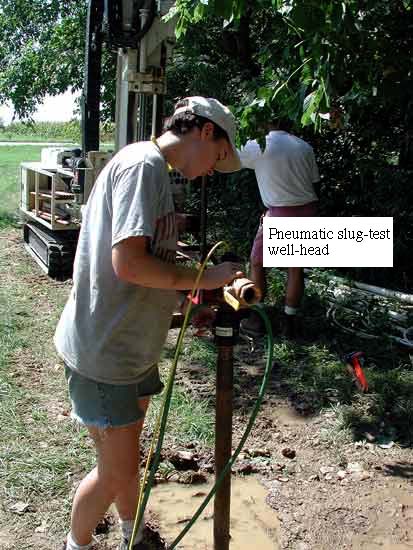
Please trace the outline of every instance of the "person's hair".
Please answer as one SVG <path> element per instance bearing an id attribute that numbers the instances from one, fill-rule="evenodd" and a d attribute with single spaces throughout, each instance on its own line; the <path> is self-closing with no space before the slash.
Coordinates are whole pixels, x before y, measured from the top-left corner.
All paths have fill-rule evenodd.
<path id="1" fill-rule="evenodd" d="M 280 117 L 275 117 L 271 119 L 269 126 L 269 129 L 284 130 L 282 131 L 290 132 L 293 126 L 293 122 L 289 119 L 288 118 L 279 116 Z"/>
<path id="2" fill-rule="evenodd" d="M 170 131 L 176 135 L 184 135 L 190 132 L 195 127 L 202 129 L 206 122 L 211 122 L 213 125 L 213 139 L 216 141 L 224 137 L 228 142 L 229 140 L 227 132 L 214 122 L 204 117 L 195 114 L 188 109 L 188 111 L 183 111 L 175 115 L 175 114 L 166 120 L 164 127 L 164 131 Z M 188 106 L 188 100 L 181 100 L 176 103 L 175 110 L 179 108 Z"/>

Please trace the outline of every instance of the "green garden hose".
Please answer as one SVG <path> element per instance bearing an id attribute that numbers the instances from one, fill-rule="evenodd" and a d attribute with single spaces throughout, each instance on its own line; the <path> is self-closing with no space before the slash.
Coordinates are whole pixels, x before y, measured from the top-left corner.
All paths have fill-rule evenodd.
<path id="1" fill-rule="evenodd" d="M 167 421 L 178 360 L 181 352 L 184 336 L 188 325 L 192 310 L 192 300 L 190 300 L 187 308 L 182 326 L 179 333 L 172 365 L 169 373 L 163 400 L 153 433 L 151 444 L 147 459 L 143 478 L 141 484 L 134 524 L 132 535 L 129 542 L 128 550 L 132 550 L 136 534 L 139 526 L 143 518 L 146 506 L 160 460 L 161 451 L 164 438 Z M 196 292 L 199 287 L 201 277 L 210 258 L 217 248 L 223 244 L 221 240 L 211 249 L 200 267 L 191 292 L 191 297 L 195 296 Z M 153 462 L 151 464 L 155 440 L 158 439 Z M 149 475 L 148 472 L 150 464 L 151 466 Z"/>
<path id="2" fill-rule="evenodd" d="M 159 463 L 165 432 L 178 360 L 181 352 L 184 336 L 191 315 L 194 310 L 189 303 L 177 342 L 173 362 L 169 374 L 162 406 L 154 430 L 140 491 L 132 536 L 129 542 L 128 550 L 132 550 L 134 541 L 138 527 L 141 523 Z M 263 309 L 256 306 L 251 307 L 262 317 L 267 333 L 267 346 L 268 352 L 266 366 L 258 397 L 243 435 L 236 449 L 224 468 L 213 487 L 191 519 L 182 531 L 171 544 L 169 550 L 173 550 L 194 524 L 216 492 L 223 479 L 231 469 L 247 439 L 258 414 L 271 372 L 273 353 L 273 340 L 271 324 Z M 192 291 L 192 297 L 198 288 L 200 279 L 207 263 L 216 248 L 223 243 L 219 242 L 213 247 L 201 266 Z M 154 444 L 157 437 L 158 439 L 153 461 L 148 475 L 149 466 L 152 460 Z"/>
<path id="3" fill-rule="evenodd" d="M 260 408 L 272 369 L 273 349 L 273 338 L 271 324 L 267 316 L 261 307 L 253 306 L 251 307 L 261 316 L 264 322 L 267 334 L 267 345 L 268 353 L 265 371 L 259 392 L 258 397 L 243 435 L 236 449 L 224 468 L 216 482 L 189 522 L 168 548 L 168 550 L 173 550 L 194 524 L 215 494 L 219 486 L 227 474 L 231 469 L 242 449 L 250 433 Z"/>

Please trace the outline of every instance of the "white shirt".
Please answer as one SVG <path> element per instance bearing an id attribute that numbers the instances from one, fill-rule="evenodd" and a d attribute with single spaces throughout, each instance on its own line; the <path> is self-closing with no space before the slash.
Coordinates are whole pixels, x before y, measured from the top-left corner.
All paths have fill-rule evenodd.
<path id="1" fill-rule="evenodd" d="M 304 205 L 318 200 L 312 184 L 319 180 L 319 175 L 312 147 L 303 140 L 284 131 L 270 131 L 266 137 L 266 145 L 264 153 L 256 140 L 250 140 L 239 152 L 240 159 L 243 167 L 255 170 L 257 180 L 262 201 L 267 208 L 274 206 L 293 206 Z"/>

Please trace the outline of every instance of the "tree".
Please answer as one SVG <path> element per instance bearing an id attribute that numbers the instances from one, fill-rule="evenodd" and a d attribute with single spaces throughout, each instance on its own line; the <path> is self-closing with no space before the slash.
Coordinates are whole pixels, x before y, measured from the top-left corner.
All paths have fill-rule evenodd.
<path id="1" fill-rule="evenodd" d="M 413 0 L 178 0 L 173 11 L 179 16 L 177 28 L 178 41 L 173 60 L 168 67 L 169 101 L 181 96 L 197 94 L 214 96 L 232 106 L 240 124 L 240 141 L 265 134 L 263 123 L 274 117 L 286 117 L 295 123 L 295 130 L 315 145 L 323 177 L 322 184 L 325 212 L 331 215 L 386 215 L 390 212 L 397 217 L 397 249 L 406 264 L 413 231 L 409 206 L 413 200 L 411 181 L 413 165 L 413 32 Z M 70 86 L 76 91 L 83 85 L 84 43 L 87 0 L 0 0 L 0 102 L 11 101 L 18 115 L 28 118 L 47 93 L 58 94 Z M 103 117 L 113 118 L 115 74 L 113 53 L 104 48 L 103 73 Z M 236 187 L 231 187 L 231 198 L 237 197 Z M 241 221 L 235 217 L 234 226 Z"/>
<path id="2" fill-rule="evenodd" d="M 400 143 L 400 160 L 405 163 L 409 156 L 404 150 L 411 148 L 411 138 L 413 94 L 413 78 L 411 62 L 413 51 L 413 9 L 410 0 L 342 0 L 251 0 L 177 0 L 175 9 L 179 16 L 177 31 L 179 37 L 193 30 L 193 24 L 203 25 L 205 34 L 209 32 L 211 16 L 220 17 L 223 25 L 222 33 L 232 30 L 245 46 L 244 58 L 250 67 L 249 79 L 242 82 L 239 96 L 244 97 L 237 111 L 241 126 L 241 140 L 257 133 L 262 122 L 274 115 L 285 116 L 304 126 L 312 126 L 317 130 L 321 129 L 324 119 L 329 119 L 332 125 L 338 126 L 368 118 L 372 112 L 380 115 L 380 120 L 395 125 Z M 240 49 L 233 48 L 236 53 L 241 56 Z"/>
<path id="3" fill-rule="evenodd" d="M 48 92 L 52 95 L 64 92 L 70 86 L 75 90 L 81 86 L 82 65 L 77 55 L 84 39 L 81 32 L 85 18 L 85 2 L 79 1 L 61 2 L 57 0 L 46 1 L 36 0 L 0 0 L 0 100 L 12 102 L 17 115 L 22 118 L 27 118 L 33 113 L 37 105 Z"/>
<path id="4" fill-rule="evenodd" d="M 76 91 L 83 88 L 84 59 L 87 0 L 0 0 L 0 103 L 9 101 L 13 104 L 17 117 L 28 120 L 47 94 L 54 95 L 65 92 L 69 87 Z M 103 99 L 108 107 L 113 104 L 113 94 L 115 67 L 111 52 L 105 51 L 103 67 L 104 79 Z"/>
<path id="5" fill-rule="evenodd" d="M 177 82 L 187 82 L 189 90 L 194 79 L 197 92 L 216 96 L 231 104 L 241 124 L 240 142 L 263 133 L 263 123 L 274 117 L 287 117 L 295 123 L 295 130 L 315 146 L 322 176 L 321 184 L 322 212 L 326 215 L 349 216 L 354 215 L 393 216 L 395 231 L 394 252 L 395 270 L 363 270 L 358 276 L 375 283 L 411 289 L 413 274 L 408 250 L 413 234 L 413 227 L 410 204 L 413 200 L 412 177 L 413 160 L 412 119 L 413 97 L 412 53 L 413 47 L 413 9 L 410 1 L 364 0 L 248 0 L 178 0 L 176 8 L 178 14 L 179 56 L 185 62 L 171 69 Z M 227 202 L 227 195 L 235 199 L 240 180 L 232 182 L 224 195 L 217 192 L 226 221 L 234 217 L 239 225 L 248 227 L 248 213 L 243 208 L 233 217 L 234 209 Z M 248 49 L 249 63 L 241 63 L 246 58 L 238 46 L 245 38 L 245 29 L 249 32 Z M 196 78 L 202 69 L 202 79 Z"/>
<path id="6" fill-rule="evenodd" d="M 361 127 L 377 135 L 376 121 L 373 129 L 369 112 L 379 114 L 380 127 L 388 123 L 395 127 L 400 163 L 405 166 L 411 165 L 412 141 L 410 131 L 413 115 L 413 80 L 411 62 L 413 50 L 413 12 L 411 0 L 257 0 L 177 0 L 175 10 L 179 16 L 177 31 L 180 45 L 175 56 L 175 76 L 189 74 L 189 63 L 197 64 L 201 53 L 201 62 L 192 68 L 195 78 L 188 82 L 186 89 L 201 88 L 204 80 L 210 78 L 217 95 L 224 95 L 233 100 L 240 123 L 242 140 L 257 133 L 262 122 L 274 115 L 286 116 L 300 125 L 320 129 L 324 126 L 360 122 Z M 76 91 L 83 86 L 84 47 L 87 0 L 0 0 L 0 101 L 12 101 L 18 117 L 29 117 L 44 95 L 62 93 L 70 86 Z M 113 115 L 115 64 L 113 53 L 104 48 L 103 72 L 105 117 Z M 330 116 L 330 123 L 322 122 Z"/>

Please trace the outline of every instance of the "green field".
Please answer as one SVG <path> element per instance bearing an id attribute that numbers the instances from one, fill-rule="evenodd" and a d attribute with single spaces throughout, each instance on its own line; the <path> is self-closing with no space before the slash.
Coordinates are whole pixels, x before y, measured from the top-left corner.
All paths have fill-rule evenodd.
<path id="1" fill-rule="evenodd" d="M 75 119 L 67 122 L 58 122 L 54 121 L 38 122 L 32 124 L 21 122 L 14 122 L 6 127 L 2 127 L 0 122 L 0 142 L 6 142 L 10 141 L 17 142 L 27 141 L 32 142 L 46 142 L 71 144 L 80 142 L 81 136 L 81 121 Z M 101 126 L 100 140 L 107 142 L 113 141 L 114 135 L 114 124 L 105 124 Z"/>
<path id="2" fill-rule="evenodd" d="M 0 147 L 0 228 L 15 223 L 18 218 L 18 210 L 20 195 L 20 166 L 21 162 L 39 161 L 42 149 L 45 145 L 6 145 Z M 100 150 L 109 150 L 113 148 L 113 143 L 103 143 Z"/>
<path id="3" fill-rule="evenodd" d="M 18 210 L 20 191 L 20 164 L 25 161 L 33 161 L 40 160 L 41 146 L 20 146 L 0 146 L 0 192 L 1 196 L 0 205 L 0 227 L 8 225 L 17 219 L 16 215 Z"/>
<path id="4" fill-rule="evenodd" d="M 12 133 L 8 133 L 2 132 L 0 135 L 0 142 L 28 142 L 45 143 L 43 142 L 51 143 L 55 142 L 57 143 L 72 144 L 74 140 L 62 139 L 51 139 L 46 135 L 34 135 L 30 133 L 20 135 Z"/>

